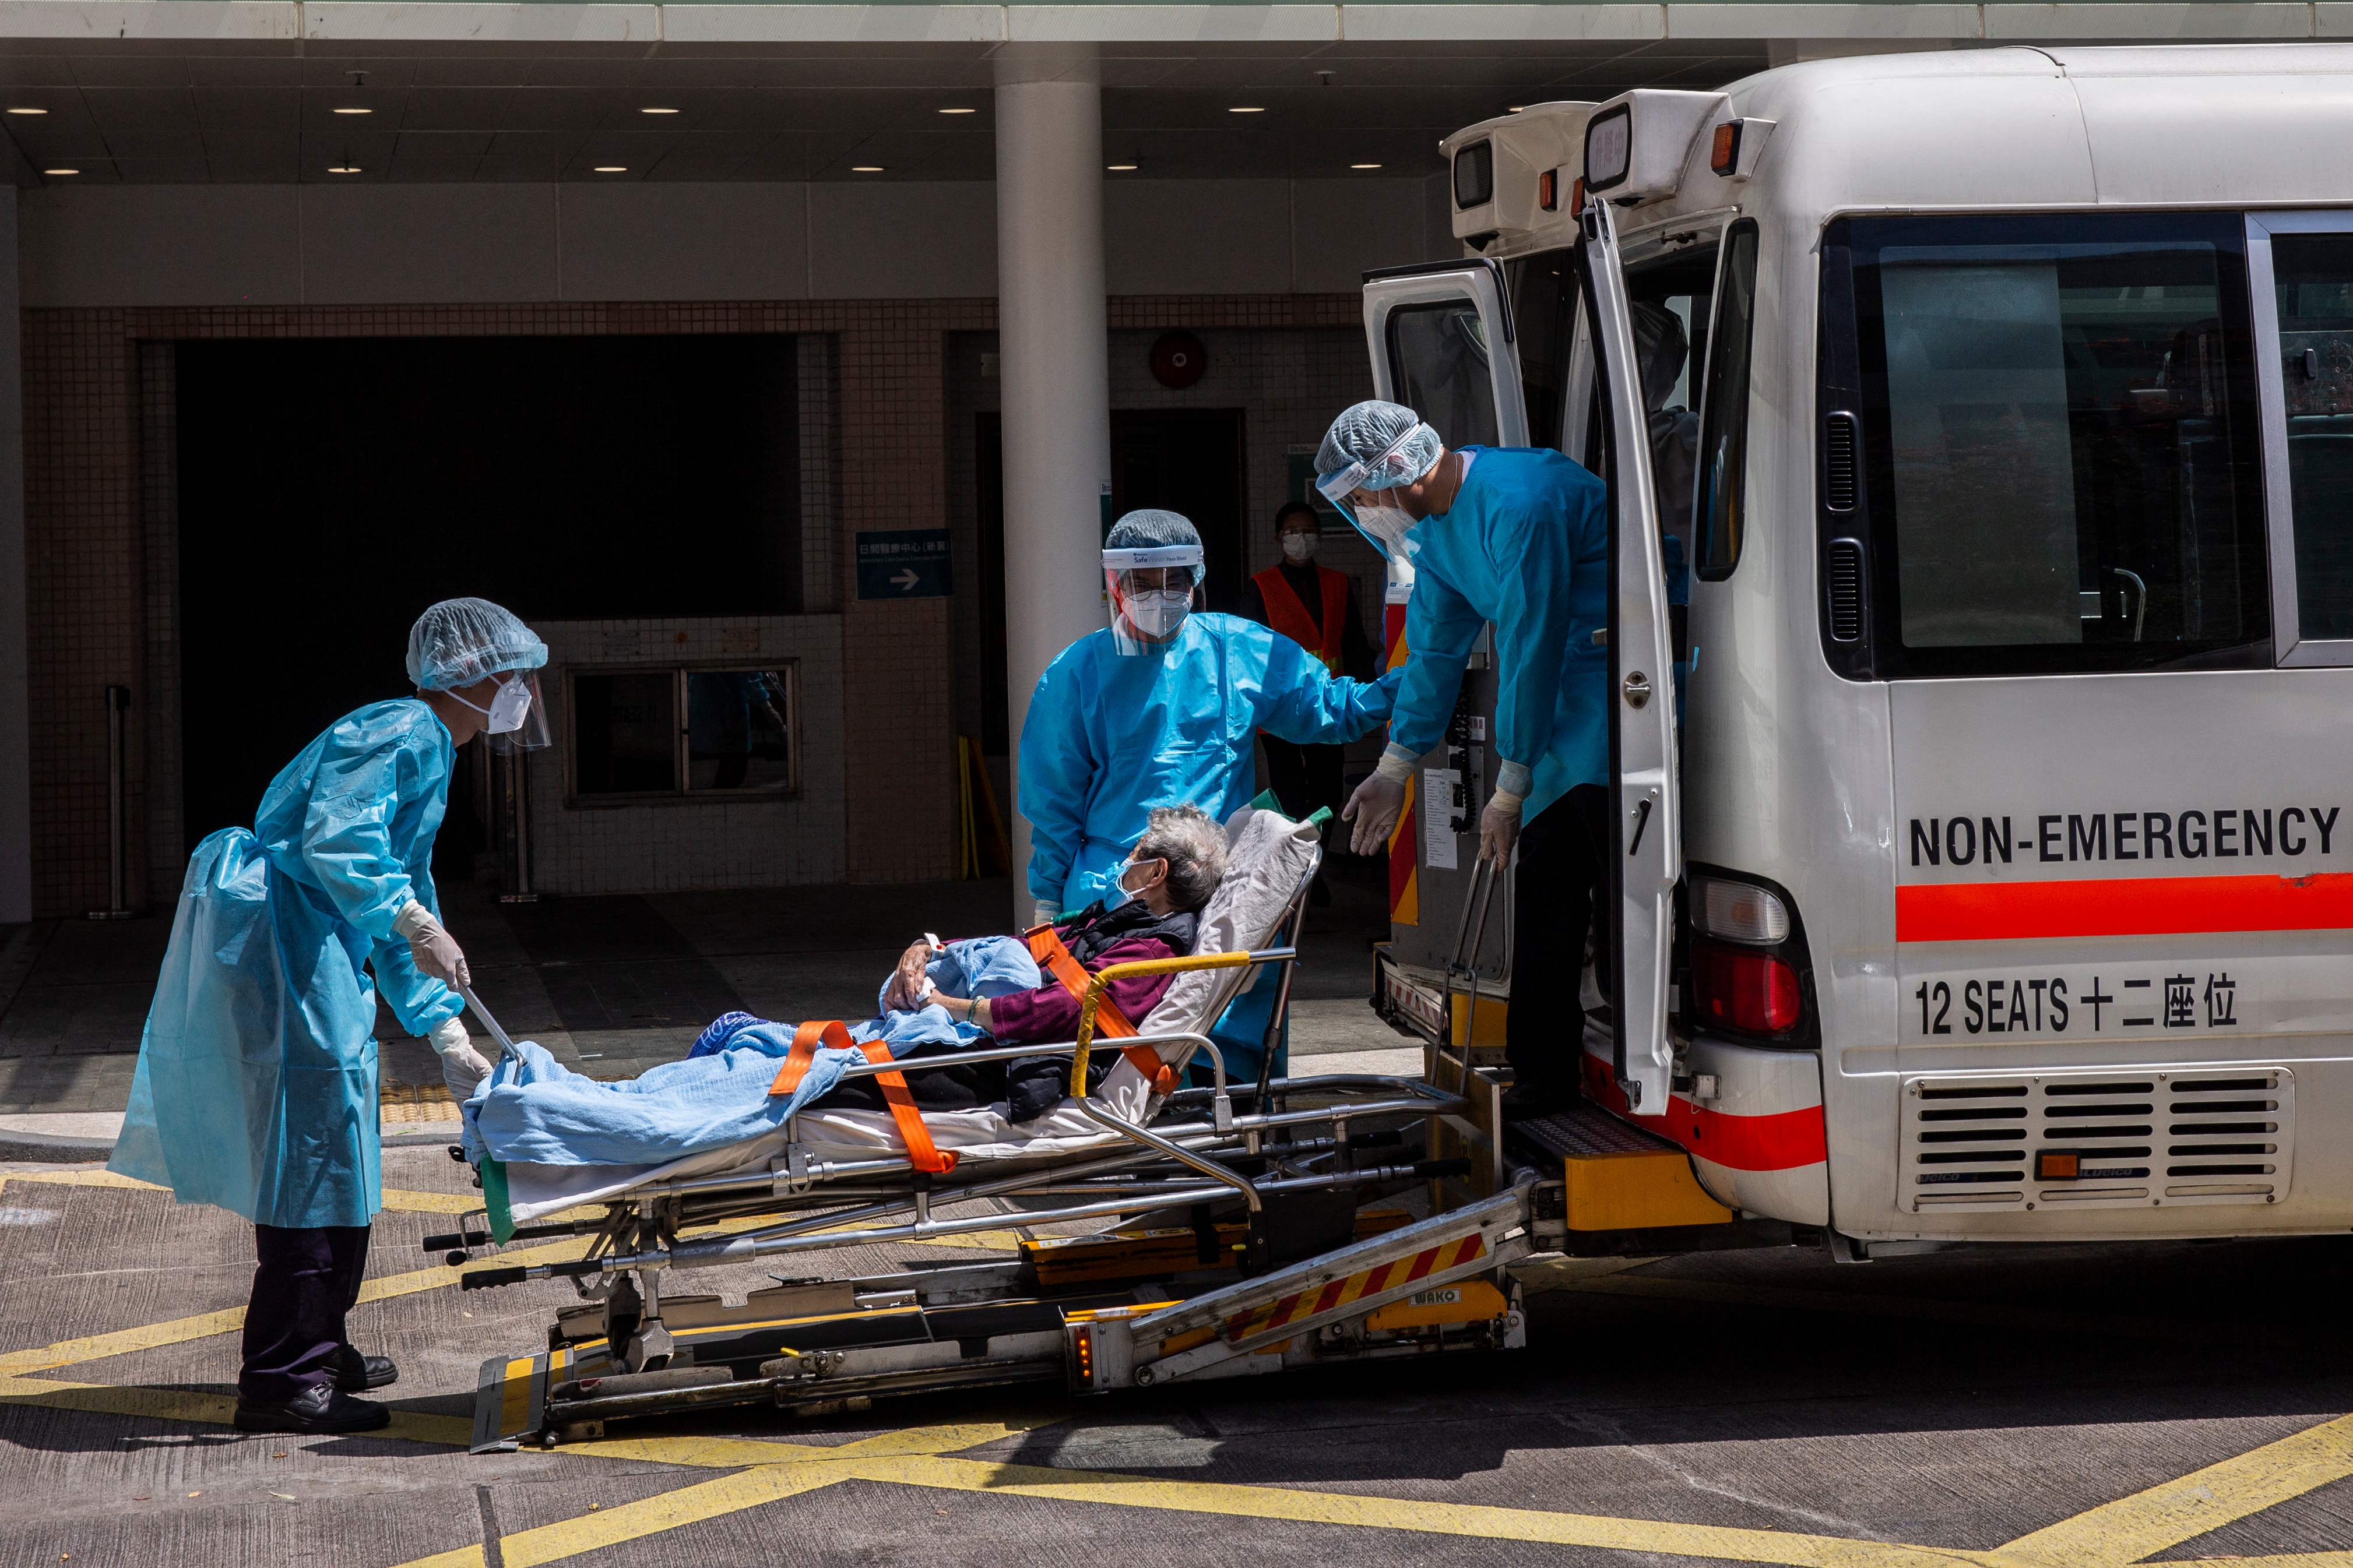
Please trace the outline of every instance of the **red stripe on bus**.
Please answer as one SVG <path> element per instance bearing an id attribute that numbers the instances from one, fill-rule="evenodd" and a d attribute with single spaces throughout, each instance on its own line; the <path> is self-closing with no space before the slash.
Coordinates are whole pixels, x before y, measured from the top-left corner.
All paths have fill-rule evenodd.
<path id="1" fill-rule="evenodd" d="M 1667 1114 L 1662 1118 L 1634 1118 L 1608 1063 L 1588 1054 L 1583 1059 L 1585 1087 L 1588 1098 L 1641 1128 L 1658 1133 L 1704 1160 L 1738 1171 L 1767 1172 L 1796 1169 L 1827 1161 L 1827 1140 L 1822 1110 L 1819 1105 L 1783 1112 L 1752 1115 L 1731 1114 L 1697 1105 L 1686 1099 L 1671 1096 Z"/>
<path id="2" fill-rule="evenodd" d="M 1900 886 L 1896 889 L 1896 937 L 1902 942 L 2353 930 L 2353 873 L 2316 873 L 2299 878 L 2260 875 Z"/>

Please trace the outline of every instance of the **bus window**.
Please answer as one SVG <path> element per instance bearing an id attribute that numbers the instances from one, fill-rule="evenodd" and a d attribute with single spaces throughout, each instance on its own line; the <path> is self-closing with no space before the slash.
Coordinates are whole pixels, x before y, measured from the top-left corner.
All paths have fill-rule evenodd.
<path id="1" fill-rule="evenodd" d="M 2293 519 L 2295 596 L 2300 639 L 2353 639 L 2353 234 L 2277 233 L 2271 241 L 2284 393 L 2288 477 Z"/>
<path id="2" fill-rule="evenodd" d="M 1475 304 L 1467 300 L 1399 306 L 1389 313 L 1388 333 L 1396 401 L 1414 409 L 1422 420 L 1437 429 L 1450 447 L 1498 445 L 1498 422 L 1485 333 Z"/>
<path id="3" fill-rule="evenodd" d="M 1505 263 L 1531 444 L 1567 449 L 1563 425 L 1563 392 L 1570 348 L 1570 330 L 1577 300 L 1571 250 L 1561 249 L 1518 258 Z"/>
<path id="4" fill-rule="evenodd" d="M 1648 426 L 1657 513 L 1672 603 L 1679 608 L 1688 600 L 1687 564 L 1692 558 L 1694 494 L 1702 420 L 1696 410 L 1707 359 L 1717 254 L 1715 245 L 1684 248 L 1630 268 L 1626 280 Z"/>
<path id="5" fill-rule="evenodd" d="M 1745 519 L 1745 465 L 1750 360 L 1758 240 L 1757 225 L 1746 220 L 1734 226 L 1727 237 L 1714 314 L 1715 329 L 1706 379 L 1694 512 L 1697 548 L 1693 565 L 1704 582 L 1729 578 L 1739 559 Z"/>
<path id="6" fill-rule="evenodd" d="M 1852 310 L 1836 321 L 1826 294 L 1825 330 L 1853 332 L 1860 380 L 1878 671 L 1888 676 L 1964 676 L 2146 668 L 2191 658 L 2223 666 L 2269 663 L 2268 592 L 2242 226 L 2220 214 L 1853 218 L 1832 226 L 1852 271 Z"/>

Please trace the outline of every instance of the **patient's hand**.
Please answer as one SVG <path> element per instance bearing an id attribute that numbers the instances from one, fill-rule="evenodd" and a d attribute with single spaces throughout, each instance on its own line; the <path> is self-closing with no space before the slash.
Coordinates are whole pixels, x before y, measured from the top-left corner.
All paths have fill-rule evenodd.
<path id="1" fill-rule="evenodd" d="M 890 1010 L 913 1010 L 920 1005 L 920 999 L 926 978 L 926 967 L 934 951 L 926 942 L 918 941 L 909 946 L 899 962 L 885 993 L 885 1007 Z"/>

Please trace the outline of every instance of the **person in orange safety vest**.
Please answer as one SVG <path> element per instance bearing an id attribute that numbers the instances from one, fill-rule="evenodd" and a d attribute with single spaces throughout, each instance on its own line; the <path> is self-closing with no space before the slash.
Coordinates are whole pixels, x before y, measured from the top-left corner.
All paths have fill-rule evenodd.
<path id="1" fill-rule="evenodd" d="M 1363 631 L 1349 577 L 1313 561 L 1320 536 L 1318 517 L 1310 506 L 1293 500 L 1277 513 L 1276 525 L 1282 550 L 1282 561 L 1253 574 L 1245 586 L 1241 615 L 1293 639 L 1335 674 L 1367 679 L 1374 675 L 1375 651 Z M 1322 805 L 1336 813 L 1343 799 L 1343 746 L 1299 745 L 1261 731 L 1271 788 L 1287 814 L 1299 820 Z M 1318 904 L 1327 900 L 1320 877 L 1314 893 Z"/>

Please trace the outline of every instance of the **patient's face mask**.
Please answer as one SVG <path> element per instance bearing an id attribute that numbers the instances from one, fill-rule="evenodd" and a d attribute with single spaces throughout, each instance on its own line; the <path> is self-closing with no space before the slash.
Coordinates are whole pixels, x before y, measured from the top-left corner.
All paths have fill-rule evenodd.
<path id="1" fill-rule="evenodd" d="M 1151 868 L 1159 867 L 1161 875 L 1166 875 L 1166 860 L 1155 859 L 1126 862 L 1113 885 L 1117 897 L 1107 901 L 1107 907 L 1117 907 L 1131 901 L 1155 879 Z"/>

